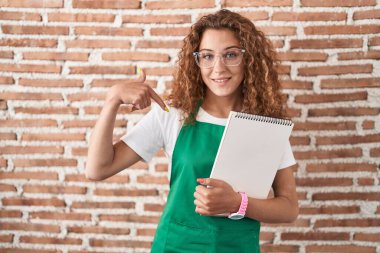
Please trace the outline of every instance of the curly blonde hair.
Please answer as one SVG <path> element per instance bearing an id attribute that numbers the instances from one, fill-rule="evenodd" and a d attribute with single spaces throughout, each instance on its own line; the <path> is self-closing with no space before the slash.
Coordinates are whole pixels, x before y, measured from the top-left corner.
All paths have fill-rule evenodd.
<path id="1" fill-rule="evenodd" d="M 179 52 L 176 71 L 174 75 L 174 80 L 171 93 L 168 97 L 168 103 L 172 106 L 181 110 L 186 123 L 192 123 L 195 119 L 194 115 L 198 105 L 204 98 L 205 92 L 207 88 L 202 79 L 201 72 L 194 59 L 193 52 L 198 51 L 203 33 L 208 29 L 227 29 L 231 30 L 239 41 L 242 48 L 246 50 L 244 54 L 244 63 L 243 100 L 242 112 L 280 118 L 284 118 L 284 106 L 285 102 L 280 91 L 280 86 L 276 69 L 275 52 L 269 40 L 265 38 L 264 34 L 256 29 L 255 25 L 248 19 L 239 14 L 223 9 L 215 13 L 203 17 L 193 24 L 190 32 L 184 39 L 184 45 Z"/>

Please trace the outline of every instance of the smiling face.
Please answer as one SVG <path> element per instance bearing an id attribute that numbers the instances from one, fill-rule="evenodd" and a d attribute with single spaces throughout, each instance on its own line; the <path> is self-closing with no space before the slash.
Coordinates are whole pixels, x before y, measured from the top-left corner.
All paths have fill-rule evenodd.
<path id="1" fill-rule="evenodd" d="M 214 66 L 210 68 L 200 68 L 202 78 L 207 87 L 206 94 L 206 98 L 214 97 L 235 98 L 241 99 L 241 84 L 244 79 L 244 60 L 238 66 L 227 66 L 222 62 L 222 57 L 226 58 L 230 56 L 230 51 L 235 51 L 241 49 L 240 44 L 233 32 L 227 29 L 216 30 L 214 29 L 207 29 L 203 34 L 199 48 L 199 52 L 207 57 L 208 53 L 215 56 L 217 55 L 220 57 L 215 57 L 216 61 Z"/>

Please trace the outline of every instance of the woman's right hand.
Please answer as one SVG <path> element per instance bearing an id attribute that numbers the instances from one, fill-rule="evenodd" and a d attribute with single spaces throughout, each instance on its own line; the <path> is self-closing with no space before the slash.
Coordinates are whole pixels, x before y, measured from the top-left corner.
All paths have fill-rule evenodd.
<path id="1" fill-rule="evenodd" d="M 112 86 L 108 93 L 107 92 L 106 102 L 116 103 L 118 105 L 125 104 L 132 105 L 132 111 L 139 110 L 143 109 L 151 105 L 151 99 L 157 102 L 163 110 L 167 110 L 164 101 L 160 97 L 148 84 L 144 83 L 146 79 L 145 73 L 142 69 L 139 78 L 135 81 L 128 83 L 123 84 L 119 84 Z"/>

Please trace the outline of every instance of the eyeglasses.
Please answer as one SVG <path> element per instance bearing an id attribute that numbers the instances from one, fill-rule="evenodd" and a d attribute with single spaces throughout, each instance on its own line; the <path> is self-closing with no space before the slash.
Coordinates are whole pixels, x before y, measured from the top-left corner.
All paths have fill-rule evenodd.
<path id="1" fill-rule="evenodd" d="M 221 54 L 216 54 L 212 52 L 193 52 L 193 55 L 197 64 L 200 68 L 210 68 L 214 67 L 218 57 L 220 57 L 222 61 L 225 66 L 235 66 L 239 65 L 242 61 L 245 50 L 237 48 L 233 48 L 228 50 Z"/>

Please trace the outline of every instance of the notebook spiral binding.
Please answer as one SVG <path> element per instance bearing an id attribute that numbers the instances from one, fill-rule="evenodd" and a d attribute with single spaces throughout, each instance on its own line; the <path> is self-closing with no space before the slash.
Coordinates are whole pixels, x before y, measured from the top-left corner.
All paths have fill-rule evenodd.
<path id="1" fill-rule="evenodd" d="M 244 119 L 257 121 L 264 122 L 268 123 L 281 125 L 292 126 L 293 124 L 291 120 L 285 119 L 274 118 L 265 116 L 256 115 L 239 112 L 237 112 L 235 116 L 235 118 L 239 118 Z"/>

